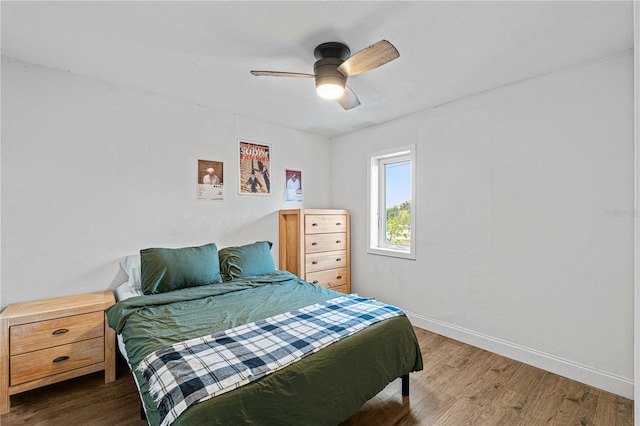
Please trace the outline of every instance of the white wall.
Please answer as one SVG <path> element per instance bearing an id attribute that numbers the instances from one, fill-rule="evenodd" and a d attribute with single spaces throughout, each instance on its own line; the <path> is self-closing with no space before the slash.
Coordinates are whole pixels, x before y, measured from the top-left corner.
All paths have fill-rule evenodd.
<path id="1" fill-rule="evenodd" d="M 278 262 L 278 210 L 282 208 L 326 207 L 329 200 L 326 172 L 330 154 L 329 139 L 216 111 L 151 94 L 3 58 L 2 65 L 2 248 L 1 307 L 15 302 L 109 289 L 125 280 L 117 264 L 125 256 L 148 246 L 179 247 L 215 242 L 221 247 L 266 239 L 275 243 L 272 252 Z M 272 196 L 238 196 L 237 138 L 272 143 Z M 224 161 L 225 201 L 196 201 L 196 175 L 197 159 Z M 282 202 L 285 167 L 303 170 L 304 205 Z"/>
<path id="2" fill-rule="evenodd" d="M 626 396 L 633 396 L 633 220 L 634 196 L 633 57 L 630 53 L 561 71 L 473 96 L 332 140 L 332 204 L 352 209 L 352 290 L 404 308 L 417 325 Z M 417 261 L 366 254 L 366 153 L 417 143 Z"/>

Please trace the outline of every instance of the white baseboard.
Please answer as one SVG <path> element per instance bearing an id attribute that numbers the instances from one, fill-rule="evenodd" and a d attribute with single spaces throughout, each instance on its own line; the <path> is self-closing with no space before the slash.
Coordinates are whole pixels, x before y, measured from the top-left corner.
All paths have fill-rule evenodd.
<path id="1" fill-rule="evenodd" d="M 431 318 L 405 311 L 412 324 L 418 327 L 495 353 L 583 383 L 630 399 L 634 399 L 634 387 L 633 380 L 621 377 L 605 372 L 565 359 L 536 350 L 470 330 L 465 328 L 450 324 Z M 429 359 L 425 359 L 425 364 Z"/>

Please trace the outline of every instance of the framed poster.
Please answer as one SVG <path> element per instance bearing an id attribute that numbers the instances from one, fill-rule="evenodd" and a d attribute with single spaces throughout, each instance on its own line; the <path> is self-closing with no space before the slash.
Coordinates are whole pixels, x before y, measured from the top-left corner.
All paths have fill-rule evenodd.
<path id="1" fill-rule="evenodd" d="M 271 195 L 270 179 L 271 175 L 271 144 L 241 140 L 239 140 L 239 195 Z"/>
<path id="2" fill-rule="evenodd" d="M 197 200 L 218 200 L 220 201 L 224 199 L 223 174 L 224 169 L 223 162 L 204 160 L 198 160 L 197 173 Z"/>
<path id="3" fill-rule="evenodd" d="M 285 169 L 285 187 L 284 202 L 302 202 L 303 200 L 301 171 L 297 170 Z"/>

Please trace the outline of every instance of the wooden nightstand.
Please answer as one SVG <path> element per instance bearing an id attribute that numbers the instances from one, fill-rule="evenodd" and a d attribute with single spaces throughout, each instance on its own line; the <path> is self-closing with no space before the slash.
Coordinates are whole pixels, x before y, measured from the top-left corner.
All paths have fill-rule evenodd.
<path id="1" fill-rule="evenodd" d="M 115 303 L 114 295 L 110 290 L 102 293 L 87 294 L 9 305 L 0 315 L 0 415 L 10 411 L 10 395 L 105 369 L 105 384 L 115 381 L 115 332 L 107 324 L 104 310 Z"/>

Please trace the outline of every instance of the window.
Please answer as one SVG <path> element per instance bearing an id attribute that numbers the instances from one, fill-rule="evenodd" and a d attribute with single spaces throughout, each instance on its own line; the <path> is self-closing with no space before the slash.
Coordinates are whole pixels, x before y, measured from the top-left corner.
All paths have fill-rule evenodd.
<path id="1" fill-rule="evenodd" d="M 368 253 L 415 259 L 415 219 L 416 215 L 415 194 L 415 145 L 411 145 L 368 155 L 369 179 L 369 227 Z"/>

